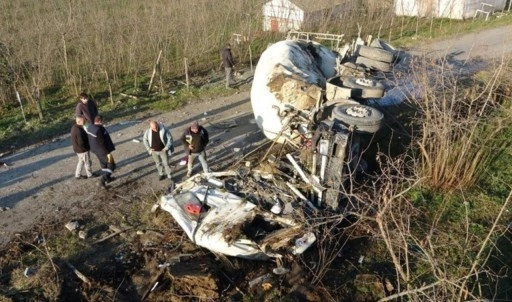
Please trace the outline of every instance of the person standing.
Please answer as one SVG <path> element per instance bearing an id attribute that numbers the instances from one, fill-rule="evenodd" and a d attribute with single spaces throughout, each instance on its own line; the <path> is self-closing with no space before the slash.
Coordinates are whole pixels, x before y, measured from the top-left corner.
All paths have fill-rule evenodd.
<path id="1" fill-rule="evenodd" d="M 225 69 L 226 77 L 226 88 L 229 88 L 231 84 L 231 80 L 233 72 L 234 62 L 231 50 L 231 47 L 230 43 L 227 43 L 225 48 L 223 49 L 222 54 L 222 63 Z"/>
<path id="2" fill-rule="evenodd" d="M 97 157 L 99 161 L 102 172 L 102 176 L 100 181 L 100 185 L 104 188 L 106 188 L 106 184 L 114 180 L 115 178 L 111 176 L 116 167 L 114 159 L 111 153 L 115 150 L 115 147 L 108 132 L 103 125 L 103 118 L 101 115 L 97 115 L 94 120 L 94 124 L 89 126 L 86 130 L 89 139 L 90 149 Z"/>
<path id="3" fill-rule="evenodd" d="M 96 105 L 94 101 L 91 99 L 89 97 L 86 93 L 82 92 L 79 96 L 75 111 L 76 116 L 83 116 L 89 125 L 90 124 L 94 124 L 94 120 L 95 118 L 98 114 L 98 110 Z"/>
<path id="4" fill-rule="evenodd" d="M 190 127 L 185 130 L 181 138 L 182 141 L 185 147 L 185 150 L 188 151 L 188 171 L 186 176 L 190 177 L 192 174 L 193 163 L 196 157 L 198 157 L 203 169 L 204 174 L 210 172 L 206 159 L 206 154 L 205 149 L 209 141 L 208 133 L 205 128 L 199 125 L 198 122 L 193 122 Z"/>
<path id="5" fill-rule="evenodd" d="M 71 136 L 72 146 L 74 151 L 78 157 L 78 161 L 75 172 L 75 177 L 77 180 L 81 179 L 90 178 L 94 176 L 91 169 L 90 148 L 87 134 L 83 127 L 85 120 L 83 116 L 77 116 L 75 119 L 75 124 L 71 129 Z M 80 174 L 83 167 L 85 167 L 86 177 Z"/>
<path id="6" fill-rule="evenodd" d="M 173 139 L 171 134 L 169 130 L 161 123 L 152 120 L 149 122 L 150 126 L 144 133 L 143 138 L 143 142 L 145 147 L 148 152 L 152 157 L 156 165 L 159 176 L 159 180 L 164 180 L 166 176 L 167 176 L 168 180 L 172 178 L 171 171 L 169 164 L 169 158 L 174 150 L 173 145 Z M 164 168 L 166 175 L 164 176 Z"/>

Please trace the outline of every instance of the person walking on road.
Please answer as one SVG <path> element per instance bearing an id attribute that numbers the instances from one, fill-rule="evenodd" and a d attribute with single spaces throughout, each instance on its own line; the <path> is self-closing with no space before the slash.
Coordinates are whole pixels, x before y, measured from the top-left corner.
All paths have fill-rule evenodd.
<path id="1" fill-rule="evenodd" d="M 231 46 L 230 43 L 227 43 L 225 48 L 223 49 L 222 54 L 222 63 L 225 69 L 226 79 L 226 88 L 230 88 L 231 84 L 232 84 L 231 81 L 233 72 L 234 62 L 231 50 Z"/>
<path id="2" fill-rule="evenodd" d="M 86 93 L 82 92 L 79 96 L 78 99 L 79 99 L 75 109 L 75 112 L 76 116 L 80 116 L 84 117 L 88 124 L 94 124 L 94 120 L 95 118 L 98 114 L 98 110 L 95 102 L 91 99 L 89 97 Z"/>
<path id="3" fill-rule="evenodd" d="M 89 138 L 90 149 L 97 157 L 99 161 L 102 172 L 102 176 L 99 184 L 104 188 L 106 188 L 106 184 L 114 180 L 115 178 L 111 176 L 116 167 L 116 166 L 112 153 L 115 149 L 115 147 L 108 132 L 103 125 L 103 118 L 101 115 L 97 115 L 94 120 L 94 124 L 89 126 L 86 130 Z"/>
<path id="4" fill-rule="evenodd" d="M 72 146 L 74 151 L 78 157 L 78 161 L 75 172 L 75 177 L 77 180 L 81 179 L 90 178 L 97 175 L 92 173 L 91 166 L 90 152 L 90 147 L 87 134 L 83 127 L 85 120 L 83 116 L 77 116 L 75 119 L 75 124 L 71 129 L 71 138 Z M 81 175 L 82 167 L 85 167 L 86 176 Z"/>
<path id="5" fill-rule="evenodd" d="M 185 148 L 186 152 L 188 151 L 188 171 L 186 176 L 189 177 L 192 175 L 193 163 L 196 157 L 198 158 L 202 166 L 204 174 L 210 172 L 207 162 L 205 149 L 209 141 L 208 133 L 206 129 L 198 124 L 198 122 L 193 122 L 190 127 L 185 130 L 181 138 Z"/>
<path id="6" fill-rule="evenodd" d="M 172 136 L 169 130 L 163 124 L 153 120 L 149 121 L 150 127 L 144 132 L 143 139 L 144 146 L 155 162 L 157 170 L 159 176 L 159 180 L 164 180 L 165 178 L 172 179 L 171 170 L 169 164 L 169 158 L 174 150 Z M 164 169 L 166 174 L 164 176 Z"/>

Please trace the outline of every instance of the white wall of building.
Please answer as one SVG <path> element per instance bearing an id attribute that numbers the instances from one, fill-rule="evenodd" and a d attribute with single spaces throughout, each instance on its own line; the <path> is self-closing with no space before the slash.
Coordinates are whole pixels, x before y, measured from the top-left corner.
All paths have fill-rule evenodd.
<path id="1" fill-rule="evenodd" d="M 267 31 L 271 31 L 277 22 L 278 27 L 278 31 L 285 32 L 291 29 L 299 30 L 304 20 L 304 12 L 298 7 L 291 2 L 287 0 L 271 0 L 264 4 L 263 9 L 263 30 Z"/>
<path id="2" fill-rule="evenodd" d="M 504 9 L 506 4 L 506 0 L 487 0 L 483 1 L 477 0 L 394 0 L 395 15 L 402 16 L 439 17 L 457 19 L 462 19 L 473 18 L 477 9 L 481 9 L 482 5 L 481 3 L 487 3 L 493 5 L 493 9 L 498 11 Z"/>

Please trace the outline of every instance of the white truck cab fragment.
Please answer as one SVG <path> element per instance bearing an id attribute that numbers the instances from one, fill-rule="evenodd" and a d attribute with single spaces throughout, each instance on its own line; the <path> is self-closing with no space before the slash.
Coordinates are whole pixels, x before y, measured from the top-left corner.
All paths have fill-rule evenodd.
<path id="1" fill-rule="evenodd" d="M 326 80 L 336 75 L 336 62 L 337 54 L 328 48 L 317 43 L 298 40 L 284 40 L 276 43 L 268 47 L 262 54 L 255 70 L 251 93 L 251 103 L 256 122 L 267 138 L 282 143 L 292 134 L 286 128 L 288 121 L 284 116 L 286 111 L 291 108 L 303 111 L 309 111 L 315 108 L 320 97 L 322 89 L 326 87 Z"/>
<path id="2" fill-rule="evenodd" d="M 265 260 L 271 258 L 280 258 L 288 254 L 301 254 L 317 240 L 312 232 L 305 230 L 304 225 L 297 223 L 294 219 L 275 215 L 260 209 L 255 205 L 234 194 L 228 192 L 224 189 L 220 189 L 194 183 L 189 180 L 188 189 L 178 194 L 168 194 L 161 197 L 160 202 L 161 209 L 169 212 L 184 231 L 190 240 L 196 244 L 217 253 L 254 260 Z M 199 212 L 193 214 L 188 211 L 189 207 L 196 208 Z"/>

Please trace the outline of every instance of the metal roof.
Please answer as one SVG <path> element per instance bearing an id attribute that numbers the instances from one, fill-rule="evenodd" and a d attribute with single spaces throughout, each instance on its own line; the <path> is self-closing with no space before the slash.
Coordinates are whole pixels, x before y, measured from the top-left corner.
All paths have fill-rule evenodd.
<path id="1" fill-rule="evenodd" d="M 291 0 L 290 2 L 296 5 L 302 9 L 303 11 L 308 12 L 326 9 L 330 8 L 343 3 L 347 1 L 341 0 L 315 0 L 317 1 L 311 0 Z"/>

